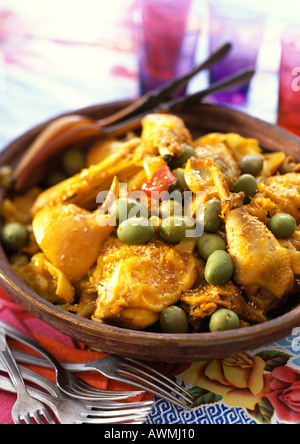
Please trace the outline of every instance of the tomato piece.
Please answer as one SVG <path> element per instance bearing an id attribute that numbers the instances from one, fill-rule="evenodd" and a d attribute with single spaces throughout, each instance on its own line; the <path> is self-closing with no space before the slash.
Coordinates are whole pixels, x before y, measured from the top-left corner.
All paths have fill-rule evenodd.
<path id="1" fill-rule="evenodd" d="M 146 193 L 148 197 L 156 197 L 152 193 L 158 194 L 159 193 L 163 193 L 168 191 L 170 186 L 175 184 L 177 182 L 177 178 L 173 175 L 170 169 L 167 165 L 164 165 L 156 170 L 156 171 L 148 181 L 142 186 L 142 190 Z"/>

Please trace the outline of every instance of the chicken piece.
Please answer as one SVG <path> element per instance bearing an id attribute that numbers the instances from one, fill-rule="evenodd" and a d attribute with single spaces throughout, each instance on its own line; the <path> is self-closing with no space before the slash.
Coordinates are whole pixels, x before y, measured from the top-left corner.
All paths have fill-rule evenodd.
<path id="1" fill-rule="evenodd" d="M 263 197 L 271 200 L 276 207 L 276 213 L 281 212 L 288 213 L 293 216 L 298 224 L 300 223 L 300 173 L 292 172 L 284 175 L 272 176 L 259 185 L 259 192 L 252 200 L 249 206 L 251 208 L 257 206 L 257 199 Z"/>
<path id="2" fill-rule="evenodd" d="M 229 253 L 234 262 L 234 276 L 235 282 L 243 288 L 247 295 L 249 300 L 256 304 L 265 313 L 277 307 L 283 303 L 293 287 L 294 277 L 288 252 L 282 247 L 274 236 L 269 230 L 266 225 L 250 214 L 243 208 L 238 208 L 230 211 L 226 216 L 226 229 Z"/>
<path id="3" fill-rule="evenodd" d="M 198 142 L 204 145 L 210 145 L 214 146 L 220 143 L 224 143 L 232 153 L 236 161 L 238 162 L 245 156 L 249 154 L 261 154 L 261 148 L 260 148 L 257 140 L 252 138 L 245 138 L 238 134 L 234 133 L 212 133 L 205 135 L 198 139 Z"/>
<path id="4" fill-rule="evenodd" d="M 38 212 L 34 218 L 32 224 L 33 232 L 37 243 L 51 263 L 60 270 L 73 282 L 79 281 L 89 270 L 96 262 L 102 247 L 103 242 L 115 228 L 116 222 L 114 215 L 105 213 L 110 207 L 115 198 L 118 198 L 119 183 L 115 177 L 110 192 L 103 204 L 97 211 L 91 213 L 73 204 L 60 204 L 50 207 L 46 207 Z"/>
<path id="5" fill-rule="evenodd" d="M 232 133 L 225 134 L 219 133 L 210 133 L 198 139 L 194 142 L 194 146 L 202 146 L 200 145 L 210 146 L 214 150 L 212 153 L 213 157 L 208 153 L 207 157 L 216 163 L 224 175 L 224 176 L 230 189 L 233 184 L 233 178 L 238 178 L 236 169 L 238 166 L 238 162 L 245 156 L 251 154 L 259 155 L 263 160 L 263 168 L 257 180 L 260 182 L 276 173 L 284 163 L 287 155 L 283 152 L 263 153 L 256 139 L 249 138 L 245 138 L 238 134 Z M 223 154 L 222 153 L 221 145 L 225 145 L 229 154 L 228 155 L 225 150 Z M 197 151 L 197 156 L 203 158 L 200 151 L 198 155 L 198 148 Z M 232 157 L 236 161 L 236 166 L 232 161 Z"/>
<path id="6" fill-rule="evenodd" d="M 122 327 L 141 330 L 153 324 L 159 319 L 161 311 L 165 308 L 177 302 L 183 292 L 191 288 L 195 284 L 198 274 L 197 260 L 193 255 L 181 252 L 157 238 L 145 245 L 129 246 L 121 242 L 115 236 L 110 236 L 104 244 L 98 259 L 97 266 L 90 279 L 93 286 L 97 287 L 98 293 L 97 307 L 93 316 L 93 320 L 117 325 Z"/>
<path id="7" fill-rule="evenodd" d="M 93 210 L 96 206 L 96 198 L 99 192 L 108 190 L 114 177 L 118 176 L 119 182 L 126 183 L 138 173 L 143 172 L 144 175 L 143 180 L 145 181 L 145 174 L 143 168 L 143 159 L 151 155 L 150 149 L 143 146 L 139 138 L 135 138 L 123 144 L 122 149 L 109 156 L 97 165 L 93 165 L 70 178 L 41 193 L 32 206 L 31 213 L 34 216 L 40 209 L 61 203 L 71 203 L 87 209 Z"/>
<path id="8" fill-rule="evenodd" d="M 264 322 L 266 319 L 262 312 L 256 307 L 245 300 L 240 289 L 232 282 L 220 286 L 214 285 L 210 285 L 203 281 L 198 287 L 187 292 L 181 297 L 180 304 L 182 308 L 186 311 L 189 317 L 189 321 L 195 331 L 198 331 L 201 327 L 205 318 L 209 317 L 219 308 L 226 308 L 232 310 L 238 315 L 240 319 L 251 324 Z"/>
<path id="9" fill-rule="evenodd" d="M 192 138 L 182 119 L 172 114 L 153 114 L 150 114 L 145 117 L 142 122 L 142 128 L 143 126 L 141 137 L 144 143 L 156 149 L 164 160 L 168 162 L 174 157 L 180 157 L 183 153 L 182 144 L 192 145 Z"/>
<path id="10" fill-rule="evenodd" d="M 44 254 L 40 252 L 33 256 L 28 264 L 22 265 L 14 264 L 14 269 L 31 288 L 48 301 L 54 303 L 64 303 L 66 302 L 72 304 L 74 301 L 75 291 L 71 283 L 61 270 L 58 269 L 49 262 Z"/>
<path id="11" fill-rule="evenodd" d="M 101 250 L 102 245 L 105 239 L 115 228 L 114 220 L 113 216 L 91 213 L 72 204 L 65 205 L 60 203 L 59 205 L 48 207 L 38 212 L 33 221 L 33 231 L 37 242 L 39 246 L 51 263 L 60 270 L 73 282 L 80 280 L 89 270 L 96 261 Z"/>
<path id="12" fill-rule="evenodd" d="M 283 248 L 275 237 L 269 230 L 265 224 L 255 217 L 248 213 L 246 209 L 242 206 L 235 208 L 238 202 L 235 195 L 231 194 L 226 183 L 216 165 L 215 166 L 206 164 L 217 189 L 222 205 L 222 211 L 224 216 L 228 246 L 228 251 L 234 263 L 234 281 L 241 286 L 247 295 L 248 299 L 260 308 L 265 313 L 277 307 L 283 303 L 293 287 L 294 280 L 294 276 L 289 255 L 285 248 Z"/>
<path id="13" fill-rule="evenodd" d="M 221 142 L 214 145 L 203 145 L 196 141 L 194 144 L 195 151 L 197 155 L 197 158 L 204 160 L 204 159 L 208 159 L 214 162 L 218 167 L 224 176 L 226 182 L 229 188 L 232 188 L 234 184 L 239 177 L 241 173 L 237 162 L 234 157 L 232 153 L 228 148 L 225 143 Z"/>

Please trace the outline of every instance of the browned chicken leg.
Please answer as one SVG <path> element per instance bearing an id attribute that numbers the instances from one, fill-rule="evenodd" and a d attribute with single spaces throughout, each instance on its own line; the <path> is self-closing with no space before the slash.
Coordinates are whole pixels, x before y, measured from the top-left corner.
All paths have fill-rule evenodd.
<path id="1" fill-rule="evenodd" d="M 228 249 L 235 265 L 235 272 L 234 276 L 235 280 L 245 291 L 249 299 L 261 308 L 266 313 L 282 304 L 291 290 L 294 282 L 294 277 L 288 252 L 282 247 L 274 236 L 269 230 L 266 225 L 250 214 L 243 208 L 238 208 L 228 212 L 226 216 L 226 229 L 228 244 Z"/>
<path id="2" fill-rule="evenodd" d="M 164 114 L 154 113 L 146 116 L 142 122 L 142 140 L 149 146 L 156 149 L 164 160 L 168 161 L 173 157 L 180 157 L 183 153 L 182 143 L 192 145 L 192 138 L 182 119 L 172 114 Z"/>
<path id="3" fill-rule="evenodd" d="M 223 211 L 225 220 L 228 245 L 228 251 L 235 264 L 234 278 L 235 282 L 245 291 L 249 300 L 253 302 L 266 313 L 282 304 L 291 290 L 294 282 L 294 274 L 292 270 L 290 257 L 286 249 L 281 246 L 278 241 L 263 222 L 247 212 L 244 207 L 233 208 L 234 202 L 234 195 L 231 194 L 225 182 L 216 169 L 213 169 L 213 175 L 218 192 L 223 205 Z"/>
<path id="4" fill-rule="evenodd" d="M 113 236 L 109 236 L 100 253 L 96 267 L 90 280 L 98 294 L 97 305 L 93 319 L 100 322 L 110 323 L 131 329 L 143 329 L 155 323 L 158 319 L 162 310 L 170 305 L 177 303 L 182 293 L 192 288 L 198 276 L 198 270 L 197 259 L 191 254 L 181 252 L 175 248 L 155 238 L 145 245 L 129 246 L 123 243 L 117 238 Z"/>

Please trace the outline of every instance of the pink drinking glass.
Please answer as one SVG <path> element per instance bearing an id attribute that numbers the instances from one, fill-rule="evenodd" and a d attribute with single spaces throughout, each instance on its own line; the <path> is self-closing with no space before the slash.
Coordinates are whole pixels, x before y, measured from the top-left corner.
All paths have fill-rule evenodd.
<path id="1" fill-rule="evenodd" d="M 143 94 L 147 91 L 152 91 L 166 82 L 180 75 L 187 73 L 194 67 L 196 50 L 199 36 L 199 31 L 200 27 L 198 19 L 190 14 L 192 0 L 139 0 L 134 18 L 136 35 L 137 56 L 139 69 L 140 89 L 140 93 Z"/>
<path id="2" fill-rule="evenodd" d="M 279 90 L 278 111 L 277 124 L 288 130 L 296 135 L 300 136 L 300 25 L 294 25 L 290 27 L 283 33 L 281 41 L 281 59 L 279 73 Z"/>

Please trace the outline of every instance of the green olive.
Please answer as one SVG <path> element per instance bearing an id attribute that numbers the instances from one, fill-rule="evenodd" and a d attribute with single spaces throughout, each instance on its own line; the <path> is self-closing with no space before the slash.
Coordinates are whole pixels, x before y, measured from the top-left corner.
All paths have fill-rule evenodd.
<path id="1" fill-rule="evenodd" d="M 212 332 L 223 331 L 227 330 L 236 329 L 240 327 L 240 322 L 239 318 L 237 314 L 231 310 L 225 309 L 219 309 L 213 313 L 210 319 L 209 326 L 209 330 Z"/>
<path id="2" fill-rule="evenodd" d="M 172 174 L 176 177 L 177 181 L 176 187 L 177 186 L 182 192 L 186 191 L 189 191 L 189 189 L 186 183 L 185 176 L 184 177 L 185 171 L 183 168 L 177 168 L 173 170 L 172 169 Z"/>
<path id="3" fill-rule="evenodd" d="M 184 151 L 182 155 L 178 157 L 173 157 L 169 165 L 172 171 L 174 169 L 180 168 L 185 165 L 188 159 L 194 156 L 195 157 L 196 157 L 196 153 L 194 149 L 190 145 L 182 144 L 181 147 L 182 147 Z"/>
<path id="4" fill-rule="evenodd" d="M 162 239 L 167 242 L 173 244 L 177 244 L 186 237 L 186 230 L 189 228 L 193 228 L 195 224 L 192 219 L 181 216 L 171 216 L 163 220 L 159 228 L 159 233 Z"/>
<path id="5" fill-rule="evenodd" d="M 296 220 L 290 214 L 284 213 L 277 213 L 272 217 L 268 223 L 268 227 L 275 237 L 280 239 L 281 238 L 288 238 L 292 236 L 296 230 L 297 226 Z"/>
<path id="6" fill-rule="evenodd" d="M 249 174 L 244 174 L 240 176 L 240 177 L 235 183 L 233 188 L 233 192 L 235 193 L 244 192 L 245 196 L 245 198 L 244 203 L 248 203 L 252 197 L 256 194 L 258 187 L 257 182 L 254 176 Z"/>
<path id="7" fill-rule="evenodd" d="M 242 174 L 249 174 L 254 176 L 258 176 L 258 174 L 262 171 L 263 167 L 263 159 L 260 155 L 250 154 L 245 156 L 241 159 L 239 163 L 239 167 L 241 171 Z"/>
<path id="8" fill-rule="evenodd" d="M 161 203 L 159 210 L 159 214 L 161 218 L 162 219 L 166 219 L 167 217 L 176 215 L 177 216 L 182 216 L 182 209 L 183 211 L 182 205 L 180 202 L 173 200 L 166 200 Z"/>
<path id="9" fill-rule="evenodd" d="M 13 172 L 12 168 L 8 165 L 4 165 L 0 167 L 0 186 L 6 189 L 10 189 L 12 185 L 13 181 Z"/>
<path id="10" fill-rule="evenodd" d="M 205 203 L 203 208 L 200 209 L 197 214 L 197 220 L 204 230 L 206 232 L 214 233 L 220 229 L 222 223 L 221 214 L 222 209 L 220 200 L 214 198 Z"/>
<path id="11" fill-rule="evenodd" d="M 147 208 L 138 202 L 132 199 L 126 198 L 118 198 L 113 204 L 111 208 L 111 212 L 115 215 L 116 219 L 121 223 L 129 218 L 134 217 L 141 217 L 148 218 L 149 213 Z"/>
<path id="12" fill-rule="evenodd" d="M 119 239 L 123 242 L 130 245 L 139 245 L 147 243 L 153 237 L 155 233 L 155 229 L 147 218 L 137 218 L 133 217 L 122 222 L 119 226 L 117 230 L 117 234 Z"/>
<path id="13" fill-rule="evenodd" d="M 78 173 L 83 169 L 86 167 L 85 155 L 84 154 L 81 150 L 77 149 L 69 149 L 63 154 L 62 161 L 62 166 L 64 171 L 68 176 L 72 176 Z"/>
<path id="14" fill-rule="evenodd" d="M 189 329 L 188 318 L 185 312 L 179 307 L 174 305 L 168 307 L 163 310 L 160 316 L 160 328 L 163 333 L 187 333 Z"/>
<path id="15" fill-rule="evenodd" d="M 217 234 L 211 233 L 204 233 L 199 237 L 197 241 L 197 247 L 200 255 L 205 262 L 213 252 L 217 250 L 226 250 L 226 244 L 224 240 L 219 236 Z"/>
<path id="16" fill-rule="evenodd" d="M 12 251 L 16 251 L 22 247 L 25 246 L 28 241 L 29 237 L 29 233 L 28 232 L 27 227 L 19 223 L 7 223 L 3 228 L 1 234 L 1 240 L 3 245 L 7 250 Z"/>
<path id="17" fill-rule="evenodd" d="M 226 251 L 222 250 L 215 250 L 209 257 L 206 263 L 205 270 L 205 278 L 208 283 L 212 285 L 223 285 L 229 281 L 233 273 L 234 269 L 234 265 L 232 260 L 230 256 Z"/>

